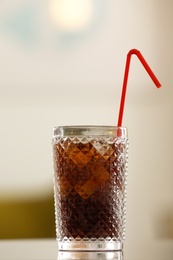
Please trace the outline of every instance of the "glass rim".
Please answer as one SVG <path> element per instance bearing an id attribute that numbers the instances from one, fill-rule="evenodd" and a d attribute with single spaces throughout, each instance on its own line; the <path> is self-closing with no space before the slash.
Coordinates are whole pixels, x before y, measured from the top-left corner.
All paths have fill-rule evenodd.
<path id="1" fill-rule="evenodd" d="M 128 136 L 128 134 L 127 127 L 121 126 L 102 125 L 68 125 L 66 126 L 58 126 L 53 128 L 53 137 L 59 137 L 78 136 L 100 136 L 117 137 L 121 137 L 127 138 Z"/>

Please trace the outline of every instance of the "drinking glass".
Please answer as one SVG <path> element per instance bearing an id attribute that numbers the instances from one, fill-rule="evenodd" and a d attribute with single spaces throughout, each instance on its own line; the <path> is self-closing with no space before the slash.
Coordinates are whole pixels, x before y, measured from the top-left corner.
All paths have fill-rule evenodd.
<path id="1" fill-rule="evenodd" d="M 128 165 L 128 145 L 127 128 L 123 127 L 109 126 L 62 126 L 54 128 L 53 140 L 54 176 L 54 196 L 55 206 L 56 234 L 59 250 L 93 251 L 114 250 L 122 250 L 125 234 L 126 204 L 127 171 Z"/>

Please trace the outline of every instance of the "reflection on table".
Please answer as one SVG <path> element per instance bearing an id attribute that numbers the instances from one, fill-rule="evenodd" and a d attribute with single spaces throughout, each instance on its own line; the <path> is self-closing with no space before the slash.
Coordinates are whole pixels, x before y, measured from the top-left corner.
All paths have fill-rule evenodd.
<path id="1" fill-rule="evenodd" d="M 58 253 L 58 257 L 57 260 L 123 260 L 123 252 L 119 251 L 108 251 L 102 252 L 104 251 L 96 252 L 71 252 L 73 251 L 69 252 L 66 251 L 62 252 L 62 251 Z"/>

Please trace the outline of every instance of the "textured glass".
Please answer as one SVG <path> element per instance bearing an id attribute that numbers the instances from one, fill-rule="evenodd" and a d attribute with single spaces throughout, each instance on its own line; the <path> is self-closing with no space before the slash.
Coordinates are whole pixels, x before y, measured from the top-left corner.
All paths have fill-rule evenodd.
<path id="1" fill-rule="evenodd" d="M 71 136 L 58 136 L 53 140 L 54 162 L 54 173 L 55 201 L 56 223 L 56 232 L 59 245 L 59 249 L 66 250 L 70 249 L 83 250 L 83 249 L 92 250 L 102 249 L 107 250 L 121 249 L 124 240 L 125 232 L 126 198 L 127 165 L 128 153 L 128 138 L 112 136 L 93 136 L 85 135 Z"/>

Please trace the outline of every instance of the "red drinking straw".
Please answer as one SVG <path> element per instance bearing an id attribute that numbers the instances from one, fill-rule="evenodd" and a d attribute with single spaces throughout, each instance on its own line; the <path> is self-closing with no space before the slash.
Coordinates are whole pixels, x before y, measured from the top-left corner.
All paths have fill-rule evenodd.
<path id="1" fill-rule="evenodd" d="M 120 126 L 122 125 L 122 121 L 123 117 L 124 108 L 126 93 L 128 77 L 130 64 L 131 56 L 134 54 L 138 57 L 144 67 L 153 81 L 157 88 L 160 88 L 161 86 L 160 82 L 158 80 L 151 69 L 142 55 L 139 50 L 135 49 L 131 49 L 128 53 L 127 56 L 125 69 L 124 78 L 122 89 L 121 99 L 119 111 L 118 126 Z"/>

